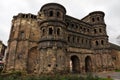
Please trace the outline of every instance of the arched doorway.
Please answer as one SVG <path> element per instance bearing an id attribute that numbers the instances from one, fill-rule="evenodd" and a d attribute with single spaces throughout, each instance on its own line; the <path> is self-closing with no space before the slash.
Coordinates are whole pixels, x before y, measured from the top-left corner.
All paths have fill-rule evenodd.
<path id="1" fill-rule="evenodd" d="M 74 55 L 75 56 L 71 56 L 71 60 L 70 65 L 71 63 L 70 68 L 71 66 L 71 72 L 75 73 L 79 73 L 80 71 L 80 61 L 78 57 Z"/>
<path id="2" fill-rule="evenodd" d="M 91 57 L 89 56 L 88 55 L 85 59 L 85 72 L 91 72 L 92 70 L 92 66 Z"/>

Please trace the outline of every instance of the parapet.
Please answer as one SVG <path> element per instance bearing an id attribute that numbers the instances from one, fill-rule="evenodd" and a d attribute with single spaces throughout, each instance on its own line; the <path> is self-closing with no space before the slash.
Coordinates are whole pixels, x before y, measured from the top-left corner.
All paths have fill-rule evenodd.
<path id="1" fill-rule="evenodd" d="M 99 15 L 97 14 L 104 16 L 105 16 L 105 13 L 102 11 L 96 11 L 89 13 L 90 17 L 92 15 Z"/>
<path id="2" fill-rule="evenodd" d="M 28 14 L 20 13 L 16 16 L 13 16 L 13 19 L 21 18 L 28 19 L 37 19 L 37 16 L 33 14 L 29 13 Z"/>
<path id="3" fill-rule="evenodd" d="M 95 11 L 90 13 L 88 15 L 82 19 L 81 20 L 85 22 L 87 22 L 91 24 L 100 24 L 98 23 L 102 24 L 100 23 L 104 24 L 104 16 L 105 16 L 104 12 L 100 11 Z"/>
<path id="4" fill-rule="evenodd" d="M 60 4 L 56 3 L 48 3 L 44 5 L 43 5 L 40 10 L 41 12 L 45 10 L 47 7 L 47 9 L 50 8 L 59 8 L 62 9 L 66 14 L 66 9 L 64 8 L 65 7 Z"/>

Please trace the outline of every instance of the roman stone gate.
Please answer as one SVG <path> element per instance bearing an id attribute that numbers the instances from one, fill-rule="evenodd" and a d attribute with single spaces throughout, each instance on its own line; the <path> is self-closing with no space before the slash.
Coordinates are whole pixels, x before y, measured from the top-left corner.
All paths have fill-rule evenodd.
<path id="1" fill-rule="evenodd" d="M 43 5 L 39 11 L 37 13 L 39 14 L 33 14 L 29 13 L 27 14 L 23 13 L 19 13 L 19 14 L 13 17 L 11 28 L 10 36 L 8 42 L 8 46 L 6 62 L 6 71 L 11 71 L 16 70 L 25 71 L 29 73 L 41 74 L 56 73 L 62 72 L 67 73 L 68 71 L 74 73 L 80 73 L 98 71 L 120 69 L 118 64 L 120 64 L 117 62 L 120 62 L 119 57 L 115 57 L 117 55 L 111 56 L 116 53 L 120 53 L 120 47 L 115 45 L 114 45 L 108 41 L 108 36 L 106 30 L 106 24 L 104 21 L 104 16 L 105 16 L 104 12 L 100 11 L 95 11 L 90 13 L 86 16 L 84 18 L 80 19 L 75 18 L 66 14 L 67 11 L 66 11 L 65 7 L 60 4 L 56 3 L 49 3 L 44 5 Z"/>

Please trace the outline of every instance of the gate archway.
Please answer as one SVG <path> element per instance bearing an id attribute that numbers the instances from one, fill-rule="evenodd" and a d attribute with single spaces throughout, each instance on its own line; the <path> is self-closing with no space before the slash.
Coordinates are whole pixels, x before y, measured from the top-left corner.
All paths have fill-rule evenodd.
<path id="1" fill-rule="evenodd" d="M 92 70 L 92 63 L 90 55 L 89 57 L 88 55 L 85 59 L 85 72 L 91 72 Z"/>
<path id="2" fill-rule="evenodd" d="M 80 61 L 78 57 L 74 55 L 75 56 L 71 56 L 71 66 L 70 64 L 71 68 L 71 71 L 74 73 L 79 73 L 80 71 Z"/>

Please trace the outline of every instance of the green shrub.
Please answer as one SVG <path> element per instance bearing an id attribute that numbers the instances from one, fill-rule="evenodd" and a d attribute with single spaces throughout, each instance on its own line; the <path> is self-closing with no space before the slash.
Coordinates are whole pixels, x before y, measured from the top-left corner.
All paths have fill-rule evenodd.
<path id="1" fill-rule="evenodd" d="M 115 72 L 120 72 L 120 70 L 116 69 Z"/>
<path id="2" fill-rule="evenodd" d="M 73 74 L 63 75 L 56 74 L 58 75 L 43 75 L 39 76 L 27 75 L 22 75 L 24 74 L 18 71 L 17 72 L 13 72 L 8 74 L 0 75 L 0 80 L 113 80 L 111 79 L 99 78 L 98 76 L 94 76 L 90 73 L 85 76 L 86 75 L 82 75 L 82 76 L 77 74 Z"/>

